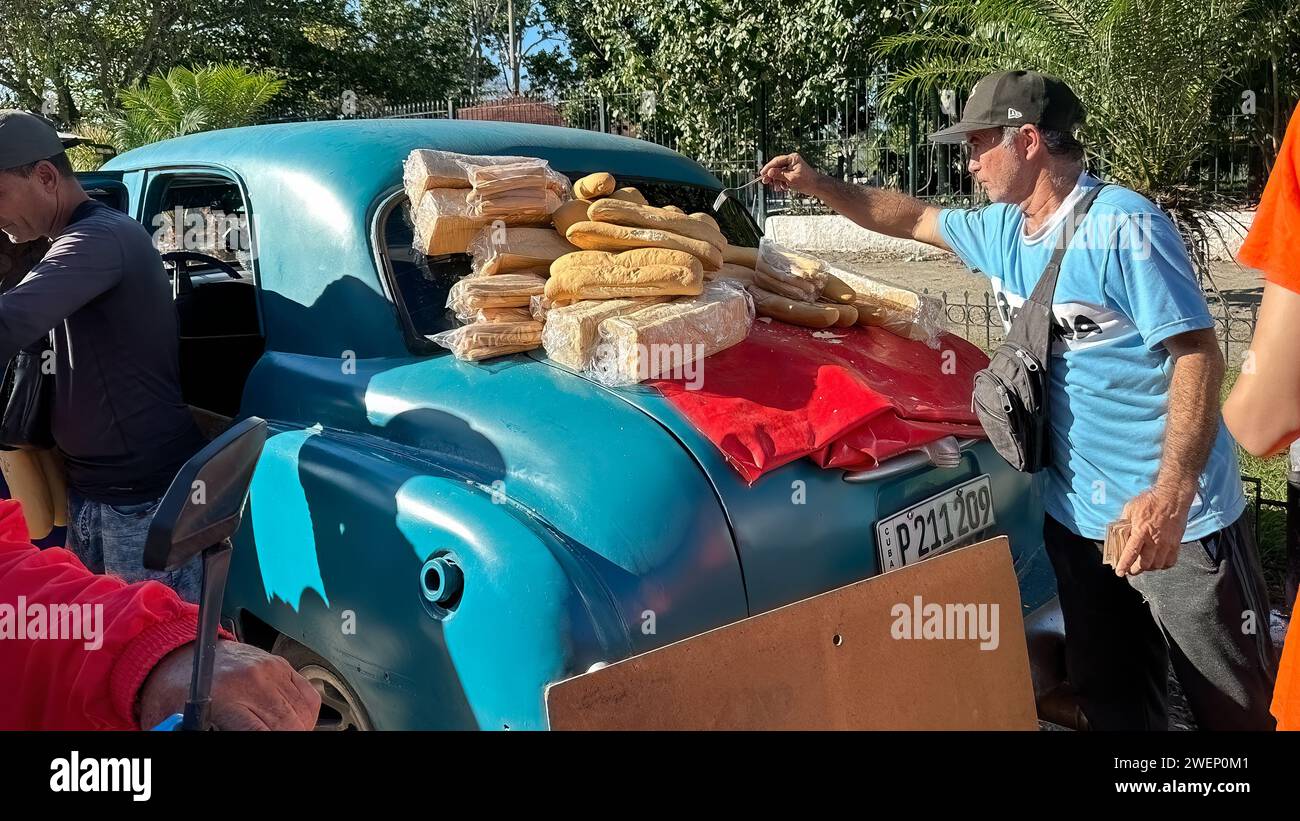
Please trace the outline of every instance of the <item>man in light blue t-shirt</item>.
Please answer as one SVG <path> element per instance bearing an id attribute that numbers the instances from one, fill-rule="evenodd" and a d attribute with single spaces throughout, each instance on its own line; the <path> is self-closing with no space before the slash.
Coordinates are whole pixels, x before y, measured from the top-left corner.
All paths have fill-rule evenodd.
<path id="1" fill-rule="evenodd" d="M 1210 316 L 1178 230 L 1157 206 L 1131 190 L 1113 184 L 1100 191 L 1064 256 L 1052 306 L 1055 321 L 1049 405 L 1052 464 L 1034 477 L 1047 513 L 1043 536 L 1056 572 L 1065 624 L 1068 675 L 1091 727 L 1164 729 L 1168 726 L 1167 671 L 1171 659 L 1201 728 L 1271 729 L 1272 653 L 1266 588 L 1248 522 L 1234 443 L 1221 422 L 1218 391 L 1225 371 Z M 852 185 L 821 174 L 795 154 L 774 158 L 761 172 L 765 183 L 817 196 L 833 209 L 868 229 L 954 251 L 968 266 L 990 277 L 1005 328 L 1037 284 L 1077 200 L 1100 182 L 1083 170 L 1084 149 L 1074 134 L 1083 121 L 1083 105 L 1062 81 L 1033 71 L 991 74 L 976 85 L 958 123 L 930 137 L 937 142 L 964 142 L 970 149 L 969 169 L 993 203 L 977 210 L 940 209 L 898 192 Z M 1109 523 L 1128 518 L 1133 532 L 1114 571 L 1102 564 L 1102 547 Z"/>

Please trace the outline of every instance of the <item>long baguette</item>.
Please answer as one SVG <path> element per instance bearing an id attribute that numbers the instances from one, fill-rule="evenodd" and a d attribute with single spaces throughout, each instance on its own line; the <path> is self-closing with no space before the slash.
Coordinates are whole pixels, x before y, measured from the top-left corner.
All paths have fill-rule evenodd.
<path id="1" fill-rule="evenodd" d="M 570 243 L 579 248 L 588 250 L 619 251 L 639 248 L 656 247 L 684 251 L 698 257 L 706 270 L 718 270 L 722 265 L 721 251 L 710 243 L 663 230 L 650 228 L 636 228 L 595 221 L 584 221 L 573 224 L 566 232 L 565 236 Z"/>
<path id="2" fill-rule="evenodd" d="M 593 203 L 587 214 L 590 220 L 637 228 L 657 229 L 709 243 L 719 249 L 719 254 L 727 242 L 717 227 L 692 216 L 683 216 L 668 210 L 615 199 L 605 199 Z"/>
<path id="3" fill-rule="evenodd" d="M 768 316 L 793 325 L 815 328 L 829 328 L 840 320 L 840 313 L 836 306 L 827 304 L 820 304 L 788 299 L 766 290 L 757 284 L 751 284 L 746 287 L 753 298 L 756 313 L 762 316 Z"/>

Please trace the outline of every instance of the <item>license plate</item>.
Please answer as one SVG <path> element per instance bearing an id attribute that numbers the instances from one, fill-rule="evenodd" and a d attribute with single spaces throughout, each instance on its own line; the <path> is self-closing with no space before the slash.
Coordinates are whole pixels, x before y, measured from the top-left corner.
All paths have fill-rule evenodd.
<path id="1" fill-rule="evenodd" d="M 973 540 L 981 532 L 995 523 L 989 478 L 983 475 L 916 504 L 876 523 L 876 540 L 882 573 L 911 564 Z"/>

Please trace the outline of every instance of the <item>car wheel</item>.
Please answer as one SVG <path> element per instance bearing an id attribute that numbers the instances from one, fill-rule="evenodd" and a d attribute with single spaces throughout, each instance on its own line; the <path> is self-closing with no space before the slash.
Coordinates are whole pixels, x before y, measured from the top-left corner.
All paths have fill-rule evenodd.
<path id="1" fill-rule="evenodd" d="M 303 645 L 284 636 L 278 636 L 272 650 L 273 654 L 283 657 L 315 688 L 321 698 L 320 712 L 315 727 L 316 731 L 344 731 L 371 730 L 372 726 L 366 710 L 359 696 L 329 662 Z"/>

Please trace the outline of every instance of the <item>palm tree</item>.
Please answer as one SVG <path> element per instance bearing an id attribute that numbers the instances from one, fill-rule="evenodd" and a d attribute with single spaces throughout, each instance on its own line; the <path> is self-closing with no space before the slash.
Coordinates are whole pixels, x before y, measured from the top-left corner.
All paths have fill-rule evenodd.
<path id="1" fill-rule="evenodd" d="M 1193 167 L 1205 152 L 1214 123 L 1213 93 L 1243 68 L 1242 45 L 1248 38 L 1255 0 L 933 0 L 913 31 L 883 39 L 878 50 L 902 66 L 893 79 L 891 91 L 967 88 L 987 72 L 1019 68 L 1035 69 L 1061 77 L 1074 89 L 1089 111 L 1083 137 L 1104 176 L 1150 197 L 1179 224 L 1198 270 L 1206 271 L 1210 231 L 1218 231 L 1213 221 L 1201 218 L 1205 208 L 1217 205 L 1206 191 L 1190 184 Z"/>
<path id="2" fill-rule="evenodd" d="M 122 114 L 115 122 L 118 143 L 125 149 L 191 133 L 251 124 L 270 100 L 284 88 L 285 82 L 268 72 L 251 72 L 241 67 L 227 64 L 196 68 L 174 67 L 165 74 L 151 75 L 144 85 L 119 91 Z"/>

